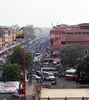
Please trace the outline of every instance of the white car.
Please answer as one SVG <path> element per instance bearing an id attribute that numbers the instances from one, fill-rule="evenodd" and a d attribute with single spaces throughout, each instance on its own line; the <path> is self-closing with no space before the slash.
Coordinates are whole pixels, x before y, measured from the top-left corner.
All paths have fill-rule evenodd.
<path id="1" fill-rule="evenodd" d="M 48 80 L 55 80 L 55 76 L 53 75 L 50 75 L 44 79 Z"/>
<path id="2" fill-rule="evenodd" d="M 32 75 L 32 79 L 40 79 L 42 78 L 37 75 Z"/>
<path id="3" fill-rule="evenodd" d="M 48 80 L 55 80 L 56 79 L 53 73 L 49 72 L 51 73 L 45 71 L 43 73 L 42 71 L 43 79 Z"/>

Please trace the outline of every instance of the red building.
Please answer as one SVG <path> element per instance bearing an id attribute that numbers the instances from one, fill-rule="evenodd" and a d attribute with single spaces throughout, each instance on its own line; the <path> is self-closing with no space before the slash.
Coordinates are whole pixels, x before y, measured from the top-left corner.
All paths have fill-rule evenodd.
<path id="1" fill-rule="evenodd" d="M 54 55 L 58 55 L 58 51 L 63 48 L 69 45 L 70 44 L 74 44 L 79 43 L 87 48 L 89 48 L 89 23 L 81 23 L 83 24 L 73 25 L 69 26 L 64 24 L 60 25 L 58 25 L 51 30 L 50 31 L 50 40 L 51 44 L 50 42 L 50 47 L 52 51 L 53 56 Z"/>

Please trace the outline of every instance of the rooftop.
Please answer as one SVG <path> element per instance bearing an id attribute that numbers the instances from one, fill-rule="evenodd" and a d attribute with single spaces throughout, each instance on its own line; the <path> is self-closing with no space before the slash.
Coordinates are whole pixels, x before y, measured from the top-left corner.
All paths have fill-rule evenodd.
<path id="1" fill-rule="evenodd" d="M 81 98 L 79 97 L 83 98 L 81 97 L 89 97 L 89 89 L 52 89 L 42 88 L 41 93 L 41 98 L 49 98 L 47 97 L 54 98 L 61 98 L 68 97 L 66 98 L 70 97 L 68 98 L 72 97 L 71 98 L 77 97 Z"/>

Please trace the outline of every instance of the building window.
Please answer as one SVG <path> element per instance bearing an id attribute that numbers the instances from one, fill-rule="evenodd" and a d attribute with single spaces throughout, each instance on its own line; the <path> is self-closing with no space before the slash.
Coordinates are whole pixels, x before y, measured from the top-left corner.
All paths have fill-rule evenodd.
<path id="1" fill-rule="evenodd" d="M 80 29 L 89 29 L 89 25 L 87 26 L 80 26 Z"/>
<path id="2" fill-rule="evenodd" d="M 72 44 L 75 43 L 73 44 L 80 43 L 82 42 L 80 41 L 65 41 L 67 42 L 63 41 L 60 43 L 64 45 L 67 44 Z"/>
<path id="3" fill-rule="evenodd" d="M 73 32 L 67 32 L 67 34 L 73 34 Z"/>
<path id="4" fill-rule="evenodd" d="M 88 34 L 89 36 L 89 32 L 83 32 L 83 34 Z"/>
<path id="5" fill-rule="evenodd" d="M 72 41 L 66 41 L 66 44 L 72 44 L 74 42 Z"/>
<path id="6" fill-rule="evenodd" d="M 74 34 L 81 34 L 81 32 L 74 32 Z"/>
<path id="7" fill-rule="evenodd" d="M 51 39 L 51 45 L 53 45 L 53 39 Z"/>
<path id="8" fill-rule="evenodd" d="M 89 43 L 89 41 L 82 41 L 85 43 Z"/>
<path id="9" fill-rule="evenodd" d="M 73 43 L 81 43 L 81 41 L 76 41 Z"/>
<path id="10" fill-rule="evenodd" d="M 61 44 L 64 45 L 67 43 L 65 41 L 61 41 Z"/>
<path id="11" fill-rule="evenodd" d="M 62 32 L 62 34 L 65 34 L 65 32 Z"/>

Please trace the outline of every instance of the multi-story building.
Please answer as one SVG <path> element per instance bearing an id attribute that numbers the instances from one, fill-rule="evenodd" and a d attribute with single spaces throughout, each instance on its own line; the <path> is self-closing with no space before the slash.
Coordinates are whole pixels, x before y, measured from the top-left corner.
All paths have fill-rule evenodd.
<path id="1" fill-rule="evenodd" d="M 58 25 L 51 30 L 50 31 L 50 38 L 51 44 L 50 42 L 50 47 L 52 51 L 52 55 L 56 55 L 56 57 L 59 53 L 59 50 L 63 48 L 69 46 L 67 45 L 79 43 L 84 46 L 88 49 L 89 49 L 89 23 L 82 23 L 82 24 L 67 26 L 69 25 Z"/>
<path id="2" fill-rule="evenodd" d="M 5 46 L 9 46 L 13 44 L 14 40 L 14 30 L 9 28 L 7 29 L 5 29 L 4 38 L 5 42 Z"/>
<path id="3" fill-rule="evenodd" d="M 0 48 L 1 50 L 4 46 L 4 31 L 1 27 L 0 29 Z"/>
<path id="4" fill-rule="evenodd" d="M 15 37 L 15 33 L 13 29 L 4 27 L 0 27 L 0 49 L 3 49 L 5 47 L 11 46 L 14 42 L 16 35 Z"/>

